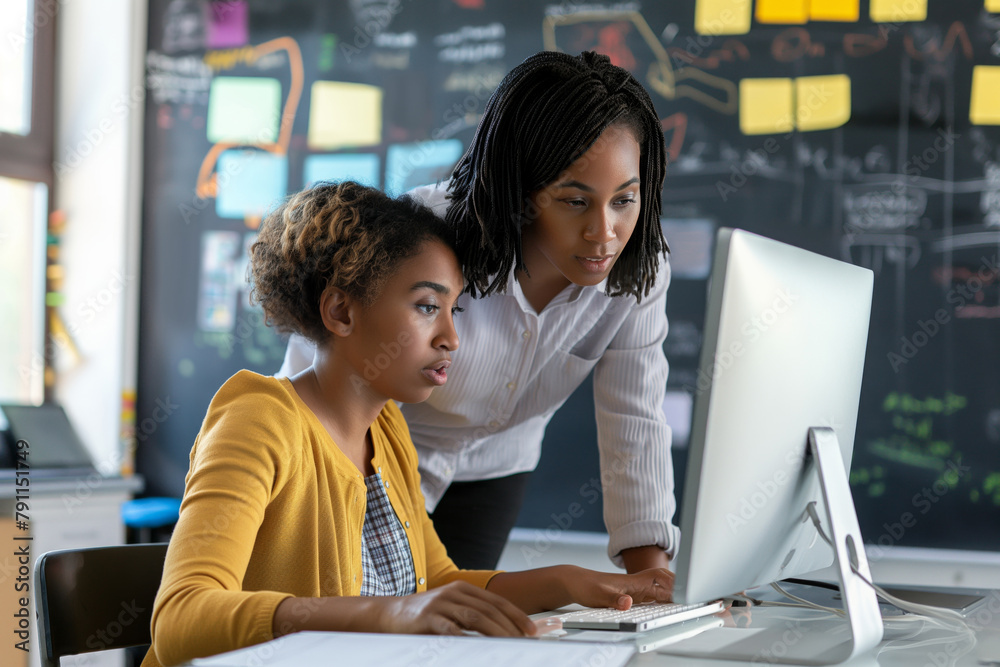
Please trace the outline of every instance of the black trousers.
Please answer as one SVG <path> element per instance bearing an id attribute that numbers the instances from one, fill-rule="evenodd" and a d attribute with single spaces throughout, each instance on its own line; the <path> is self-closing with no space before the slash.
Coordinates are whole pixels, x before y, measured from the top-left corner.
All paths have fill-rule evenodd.
<path id="1" fill-rule="evenodd" d="M 495 569 L 521 507 L 530 473 L 525 472 L 494 479 L 452 483 L 431 515 L 436 531 L 447 550 L 448 554 L 460 569 Z"/>

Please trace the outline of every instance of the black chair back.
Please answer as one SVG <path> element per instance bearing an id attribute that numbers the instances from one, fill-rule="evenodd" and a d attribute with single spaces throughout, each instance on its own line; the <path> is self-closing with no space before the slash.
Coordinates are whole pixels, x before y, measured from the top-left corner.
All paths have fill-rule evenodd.
<path id="1" fill-rule="evenodd" d="M 61 656 L 151 644 L 150 627 L 153 605 L 161 580 L 167 544 L 139 544 L 53 551 L 41 555 L 35 563 L 35 596 L 42 667 L 58 667 Z"/>

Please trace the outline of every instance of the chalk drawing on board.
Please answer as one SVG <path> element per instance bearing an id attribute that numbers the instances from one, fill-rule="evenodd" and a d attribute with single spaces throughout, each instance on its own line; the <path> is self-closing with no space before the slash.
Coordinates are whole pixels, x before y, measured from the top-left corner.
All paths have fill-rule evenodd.
<path id="1" fill-rule="evenodd" d="M 172 0 L 166 9 L 163 22 L 162 47 L 167 54 L 185 51 L 197 51 L 205 47 L 206 31 L 206 20 L 203 3 L 198 0 Z"/>
<path id="2" fill-rule="evenodd" d="M 880 275 L 885 264 L 897 265 L 904 264 L 907 269 L 915 267 L 921 256 L 921 248 L 918 239 L 902 234 L 887 234 L 859 233 L 844 236 L 841 241 L 841 256 L 843 260 L 872 270 L 876 276 Z"/>
<path id="3" fill-rule="evenodd" d="M 303 89 L 304 75 L 301 52 L 296 41 L 289 37 L 280 37 L 256 46 L 251 49 L 239 50 L 242 58 L 244 51 L 247 64 L 254 65 L 260 58 L 279 51 L 286 51 L 291 72 L 291 80 L 287 97 L 281 114 L 277 140 L 273 142 L 267 141 L 252 144 L 225 141 L 214 143 L 201 163 L 196 182 L 196 195 L 202 200 L 217 197 L 219 184 L 216 166 L 221 154 L 228 149 L 243 146 L 253 146 L 276 156 L 283 157 L 287 155 L 293 124 Z"/>
<path id="4" fill-rule="evenodd" d="M 635 11 L 582 11 L 578 13 L 550 14 L 543 19 L 543 42 L 546 50 L 561 51 L 556 34 L 558 28 L 588 23 L 627 22 L 632 24 L 652 53 L 653 61 L 648 68 L 645 81 L 650 88 L 667 99 L 689 98 L 709 108 L 724 114 L 735 114 L 737 107 L 737 91 L 735 82 L 707 73 L 699 68 L 688 66 L 675 70 L 666 49 L 640 13 Z"/>
<path id="5" fill-rule="evenodd" d="M 705 69 L 716 69 L 724 62 L 733 62 L 737 60 L 746 62 L 750 60 L 750 51 L 742 41 L 732 38 L 728 39 L 716 48 L 703 55 L 699 55 L 702 50 L 699 44 L 689 37 L 689 45 L 687 49 L 677 46 L 667 47 L 667 53 L 674 62 L 683 63 L 688 66 L 693 66 Z M 693 47 L 699 47 L 697 56 Z"/>

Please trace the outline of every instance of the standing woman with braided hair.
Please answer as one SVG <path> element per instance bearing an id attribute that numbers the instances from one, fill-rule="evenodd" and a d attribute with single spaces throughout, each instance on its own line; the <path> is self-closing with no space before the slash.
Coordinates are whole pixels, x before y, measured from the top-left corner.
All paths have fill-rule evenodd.
<path id="1" fill-rule="evenodd" d="M 418 451 L 424 494 L 437 531 L 454 561 L 462 568 L 492 568 L 496 565 L 521 506 L 528 475 L 538 463 L 544 431 L 551 417 L 593 369 L 605 523 L 610 536 L 609 557 L 630 572 L 666 566 L 678 543 L 679 532 L 671 522 L 674 510 L 671 434 L 662 410 L 668 367 L 662 348 L 667 329 L 665 301 L 670 269 L 659 220 L 666 157 L 662 129 L 648 94 L 629 72 L 613 65 L 606 56 L 587 51 L 579 56 L 543 51 L 526 59 L 506 76 L 491 97 L 471 144 L 447 182 L 410 191 L 455 229 L 468 290 L 458 304 L 466 310 L 455 322 L 463 345 L 454 353 L 451 380 L 423 403 L 401 406 Z M 313 351 L 304 339 L 292 337 L 280 375 L 292 375 L 312 364 Z M 565 502 L 576 513 L 597 497 L 582 493 Z"/>

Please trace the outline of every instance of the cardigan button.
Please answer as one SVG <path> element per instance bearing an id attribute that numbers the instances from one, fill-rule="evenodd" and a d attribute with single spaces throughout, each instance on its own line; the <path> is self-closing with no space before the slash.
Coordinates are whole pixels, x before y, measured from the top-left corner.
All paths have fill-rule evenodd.
<path id="1" fill-rule="evenodd" d="M 404 523 L 405 527 L 408 528 L 410 527 L 410 523 L 407 519 Z"/>
<path id="2" fill-rule="evenodd" d="M 420 585 L 424 585 L 425 583 L 425 578 L 422 577 L 418 579 L 418 584 Z"/>

